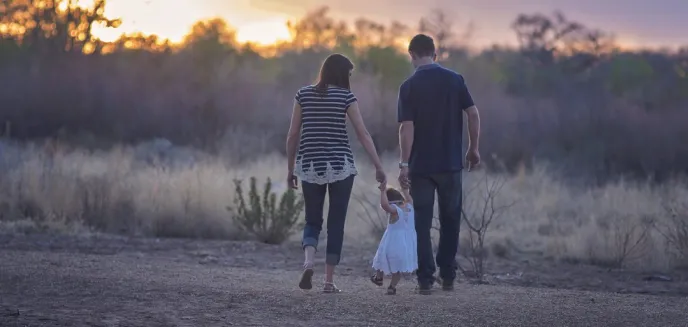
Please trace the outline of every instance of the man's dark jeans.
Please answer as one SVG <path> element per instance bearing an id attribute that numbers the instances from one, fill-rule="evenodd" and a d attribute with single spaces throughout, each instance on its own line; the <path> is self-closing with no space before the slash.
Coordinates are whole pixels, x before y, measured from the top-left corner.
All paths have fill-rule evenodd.
<path id="1" fill-rule="evenodd" d="M 302 182 L 302 187 L 305 204 L 305 218 L 306 222 L 303 233 L 302 247 L 311 246 L 317 249 L 320 233 L 322 229 L 325 195 L 329 192 L 329 209 L 327 221 L 327 231 L 326 264 L 333 265 L 338 265 L 340 261 L 343 243 L 345 220 L 354 180 L 354 174 L 343 180 L 328 184 L 321 185 L 312 183 Z"/>
<path id="2" fill-rule="evenodd" d="M 435 262 L 439 268 L 442 281 L 453 282 L 456 277 L 457 266 L 456 257 L 459 236 L 462 199 L 462 190 L 461 171 L 453 173 L 437 174 L 414 174 L 410 176 L 411 185 L 410 189 L 415 209 L 415 227 L 417 235 L 417 243 L 418 265 L 417 276 L 419 285 L 428 287 L 433 284 L 436 269 Z M 438 250 L 434 262 L 431 235 L 435 197 L 435 191 L 438 195 L 440 233 Z"/>

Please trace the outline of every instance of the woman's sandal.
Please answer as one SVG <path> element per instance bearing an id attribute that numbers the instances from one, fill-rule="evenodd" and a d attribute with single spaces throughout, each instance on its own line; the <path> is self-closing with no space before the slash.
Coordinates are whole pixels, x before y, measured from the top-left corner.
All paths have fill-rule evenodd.
<path id="1" fill-rule="evenodd" d="M 390 285 L 387 290 L 387 295 L 396 295 L 396 287 Z"/>
<path id="2" fill-rule="evenodd" d="M 379 275 L 375 274 L 371 276 L 370 279 L 372 283 L 378 286 L 383 286 L 383 277 L 379 277 L 377 276 Z"/>
<path id="3" fill-rule="evenodd" d="M 313 269 L 313 265 L 312 263 L 308 263 L 304 265 L 304 270 L 301 276 L 301 278 L 299 284 L 299 288 L 303 290 L 308 290 L 312 289 L 313 285 L 312 284 L 312 278 L 314 273 Z"/>
<path id="4" fill-rule="evenodd" d="M 325 293 L 338 293 L 342 292 L 341 290 L 337 288 L 335 284 L 330 282 L 325 282 L 325 285 L 323 291 Z"/>

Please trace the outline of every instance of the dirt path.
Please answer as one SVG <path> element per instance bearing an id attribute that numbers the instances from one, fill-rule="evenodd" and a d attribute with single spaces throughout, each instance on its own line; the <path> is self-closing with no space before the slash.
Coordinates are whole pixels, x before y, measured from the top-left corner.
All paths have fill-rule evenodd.
<path id="1" fill-rule="evenodd" d="M 303 293 L 295 287 L 299 272 L 291 263 L 298 258 L 298 251 L 262 251 L 261 245 L 221 243 L 224 254 L 231 252 L 254 259 L 258 253 L 268 263 L 261 269 L 256 269 L 241 261 L 225 262 L 222 257 L 209 254 L 204 248 L 215 248 L 218 243 L 148 242 L 138 243 L 131 241 L 121 242 L 112 247 L 56 246 L 52 243 L 40 244 L 34 240 L 25 243 L 11 242 L 0 243 L 0 326 L 593 326 L 688 326 L 688 299 L 684 297 L 658 296 L 503 286 L 478 286 L 460 284 L 454 293 L 440 292 L 430 296 L 413 295 L 413 282 L 403 280 L 397 297 L 388 296 L 368 282 L 357 268 L 344 269 L 337 283 L 346 293 L 332 295 L 316 292 Z"/>

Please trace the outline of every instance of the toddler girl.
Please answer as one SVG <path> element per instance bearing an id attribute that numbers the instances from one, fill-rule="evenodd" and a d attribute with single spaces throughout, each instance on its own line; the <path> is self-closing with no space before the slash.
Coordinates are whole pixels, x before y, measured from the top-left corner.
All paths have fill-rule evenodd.
<path id="1" fill-rule="evenodd" d="M 379 188 L 381 192 L 380 198 L 381 206 L 388 216 L 388 224 L 373 260 L 373 267 L 377 272 L 370 278 L 373 283 L 379 286 L 383 286 L 383 278 L 384 274 L 391 275 L 391 280 L 386 294 L 392 295 L 396 294 L 396 286 L 401 277 L 401 273 L 409 273 L 417 270 L 417 241 L 415 227 L 414 212 L 410 195 L 406 189 L 401 192 L 393 188 L 387 188 L 383 182 Z"/>

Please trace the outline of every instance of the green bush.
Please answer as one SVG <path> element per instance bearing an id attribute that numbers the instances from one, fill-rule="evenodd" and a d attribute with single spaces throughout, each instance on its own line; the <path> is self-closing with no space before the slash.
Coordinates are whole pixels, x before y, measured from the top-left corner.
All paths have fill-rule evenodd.
<path id="1" fill-rule="evenodd" d="M 303 198 L 292 189 L 287 190 L 281 194 L 279 205 L 277 205 L 277 194 L 272 191 L 272 183 L 269 177 L 266 181 L 261 195 L 258 191 L 256 177 L 251 177 L 247 200 L 245 196 L 241 180 L 235 180 L 235 187 L 234 210 L 228 209 L 233 212 L 233 219 L 242 230 L 253 235 L 261 242 L 269 244 L 281 244 L 291 236 L 299 226 L 298 222 L 304 206 Z"/>

